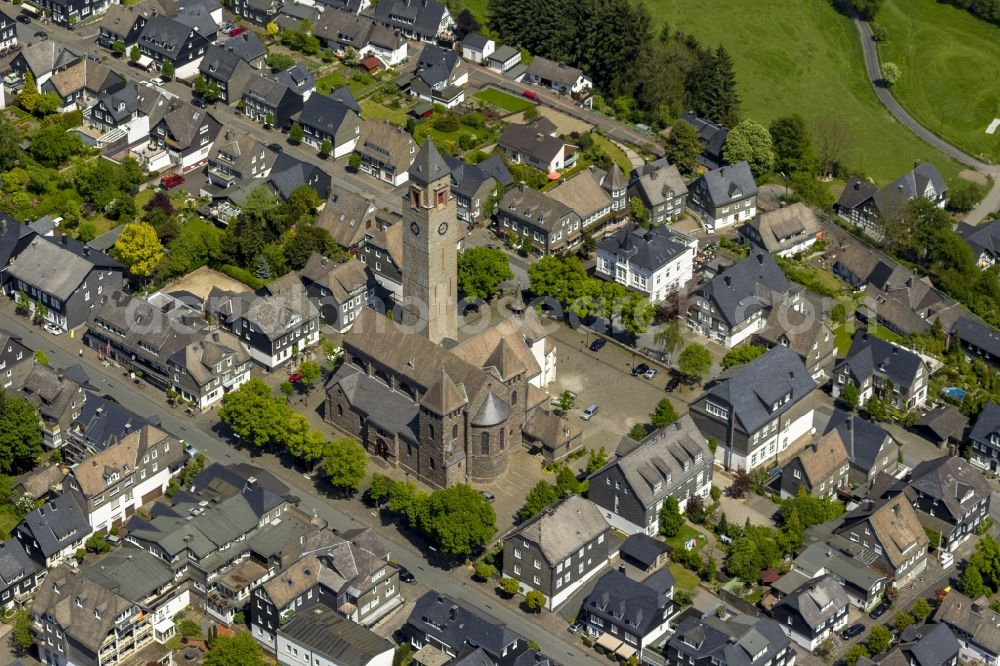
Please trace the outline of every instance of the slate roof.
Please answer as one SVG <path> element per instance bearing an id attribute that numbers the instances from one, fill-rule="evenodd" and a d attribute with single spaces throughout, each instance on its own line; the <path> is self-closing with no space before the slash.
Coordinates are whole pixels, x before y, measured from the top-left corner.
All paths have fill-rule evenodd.
<path id="1" fill-rule="evenodd" d="M 837 254 L 836 263 L 857 277 L 861 282 L 871 284 L 881 290 L 904 287 L 907 281 L 912 277 L 912 273 L 894 261 L 869 248 L 862 244 L 853 242 L 848 244 L 847 248 Z"/>
<path id="2" fill-rule="evenodd" d="M 435 641 L 447 645 L 456 650 L 467 644 L 481 647 L 494 659 L 499 659 L 500 655 L 514 642 L 523 639 L 504 625 L 478 610 L 465 606 L 462 602 L 453 600 L 432 590 L 417 599 L 406 624 L 420 632 L 434 637 Z"/>
<path id="3" fill-rule="evenodd" d="M 37 80 L 40 76 L 68 66 L 81 57 L 64 45 L 57 41 L 50 39 L 42 41 L 38 41 L 22 49 L 19 55 L 23 58 L 28 67 Z"/>
<path id="4" fill-rule="evenodd" d="M 646 229 L 636 225 L 631 225 L 598 242 L 598 248 L 627 258 L 630 263 L 654 273 L 684 253 L 688 248 L 666 224 Z"/>
<path id="5" fill-rule="evenodd" d="M 263 75 L 250 77 L 242 92 L 243 96 L 249 96 L 256 99 L 260 99 L 266 104 L 273 107 L 279 104 L 289 87 L 285 84 Z"/>
<path id="6" fill-rule="evenodd" d="M 712 205 L 716 207 L 721 207 L 757 194 L 758 189 L 747 161 L 743 161 L 732 165 L 727 165 L 703 174 L 699 179 L 704 182 Z M 690 189 L 694 189 L 698 186 L 693 184 Z"/>
<path id="7" fill-rule="evenodd" d="M 71 430 L 77 430 L 87 444 L 87 448 L 99 452 L 120 441 L 126 436 L 147 424 L 158 422 L 158 418 L 152 417 L 148 419 L 134 413 L 113 401 L 97 395 L 89 395 L 80 410 L 80 415 L 70 425 Z"/>
<path id="8" fill-rule="evenodd" d="M 21 579 L 35 574 L 37 568 L 35 563 L 30 559 L 21 543 L 14 538 L 10 538 L 0 543 L 0 589 L 6 589 L 15 582 Z"/>
<path id="9" fill-rule="evenodd" d="M 339 303 L 343 303 L 359 289 L 364 288 L 368 283 L 368 275 L 366 265 L 353 257 L 339 263 L 313 251 L 301 273 L 302 277 L 324 286 Z"/>
<path id="10" fill-rule="evenodd" d="M 408 170 L 416 154 L 416 145 L 410 134 L 388 123 L 366 120 L 362 123 L 360 139 L 355 151 L 378 161 L 383 162 L 393 167 L 395 174 Z"/>
<path id="11" fill-rule="evenodd" d="M 418 59 L 414 75 L 422 80 L 432 88 L 447 85 L 456 67 L 465 66 L 459 52 L 441 47 L 434 44 L 427 44 L 423 48 Z"/>
<path id="12" fill-rule="evenodd" d="M 609 529 L 601 508 L 576 494 L 544 510 L 517 528 L 507 539 L 525 539 L 536 544 L 550 566 L 554 566 Z"/>
<path id="13" fill-rule="evenodd" d="M 0 213 L 0 266 L 6 267 L 20 250 L 30 242 L 30 240 L 38 233 L 30 227 L 5 214 Z"/>
<path id="14" fill-rule="evenodd" d="M 191 27 L 175 19 L 162 14 L 156 14 L 150 17 L 139 36 L 139 43 L 154 52 L 171 61 L 175 60 L 180 54 L 192 31 Z"/>
<path id="15" fill-rule="evenodd" d="M 554 230 L 562 219 L 575 213 L 563 203 L 552 198 L 521 183 L 517 186 L 509 189 L 499 203 L 498 209 L 508 215 L 519 219 L 528 220 L 533 225 L 548 231 Z"/>
<path id="16" fill-rule="evenodd" d="M 708 282 L 697 288 L 697 294 L 714 303 L 720 316 L 731 326 L 735 325 L 746 319 L 755 312 L 776 304 L 775 295 L 786 295 L 796 288 L 787 278 L 772 256 L 761 250 L 755 250 L 744 260 L 731 266 Z"/>
<path id="17" fill-rule="evenodd" d="M 1000 332 L 989 325 L 969 317 L 960 317 L 956 322 L 951 332 L 963 342 L 983 350 L 996 358 L 1000 358 Z"/>
<path id="18" fill-rule="evenodd" d="M 255 32 L 252 30 L 248 30 L 235 37 L 232 37 L 221 43 L 221 47 L 236 54 L 245 61 L 249 63 L 264 57 L 266 54 L 266 49 Z"/>
<path id="19" fill-rule="evenodd" d="M 433 141 L 424 142 L 408 170 L 410 179 L 416 184 L 424 187 L 433 182 L 450 175 L 450 170 L 446 162 L 439 152 Z"/>
<path id="20" fill-rule="evenodd" d="M 550 60 L 541 56 L 535 56 L 527 67 L 527 73 L 552 82 L 569 87 L 574 86 L 578 80 L 583 74 L 582 70 L 556 61 Z"/>
<path id="21" fill-rule="evenodd" d="M 855 176 L 851 176 L 848 180 L 845 187 L 837 201 L 837 206 L 842 209 L 849 210 L 855 209 L 871 199 L 878 190 L 875 186 L 870 183 Z"/>
<path id="22" fill-rule="evenodd" d="M 906 203 L 910 200 L 924 196 L 927 186 L 931 184 L 937 193 L 942 193 L 947 189 L 943 178 L 934 166 L 928 163 L 921 163 L 916 168 L 880 189 L 873 195 L 874 203 L 883 215 L 894 216 L 901 215 Z"/>
<path id="23" fill-rule="evenodd" d="M 663 592 L 645 583 L 631 579 L 619 571 L 611 571 L 602 576 L 582 603 L 582 608 L 620 626 L 628 625 L 630 633 L 634 633 L 640 637 L 644 637 L 652 630 L 664 622 L 672 604 Z M 657 587 L 661 587 L 657 578 Z"/>
<path id="24" fill-rule="evenodd" d="M 732 406 L 732 419 L 741 425 L 746 433 L 755 433 L 767 423 L 793 407 L 812 392 L 816 386 L 798 355 L 788 348 L 780 346 L 774 348 L 745 365 L 739 366 L 737 372 L 723 379 L 710 388 L 705 395 L 709 400 L 715 397 Z M 772 412 L 772 406 L 790 392 L 790 400 Z"/>
<path id="25" fill-rule="evenodd" d="M 298 116 L 299 124 L 310 126 L 330 135 L 336 135 L 346 123 L 356 123 L 360 122 L 356 114 L 346 105 L 331 96 L 312 94 L 306 102 Z"/>
<path id="26" fill-rule="evenodd" d="M 132 602 L 86 577 L 75 573 L 66 565 L 61 565 L 49 573 L 35 594 L 32 609 L 36 616 L 44 613 L 54 618 L 65 633 L 93 654 L 97 654 L 99 648 L 115 625 L 115 619 L 133 606 Z"/>
<path id="27" fill-rule="evenodd" d="M 108 480 L 112 474 L 118 474 L 120 478 L 124 479 L 133 474 L 142 464 L 142 459 L 151 449 L 169 438 L 175 445 L 159 457 L 160 463 L 163 467 L 177 468 L 183 462 L 185 455 L 183 448 L 168 433 L 148 424 L 122 437 L 119 441 L 79 463 L 71 472 L 85 497 L 90 498 L 101 494 L 108 486 Z"/>
<path id="28" fill-rule="evenodd" d="M 80 574 L 102 588 L 112 592 L 133 603 L 140 603 L 174 580 L 174 573 L 164 561 L 143 549 L 126 545 L 125 547 L 115 550 L 81 568 Z"/>
<path id="29" fill-rule="evenodd" d="M 328 201 L 314 222 L 316 226 L 326 230 L 336 243 L 346 248 L 352 247 L 362 241 L 371 230 L 366 227 L 366 223 L 374 220 L 374 206 L 372 194 L 357 193 L 332 184 Z"/>
<path id="30" fill-rule="evenodd" d="M 676 166 L 672 164 L 666 164 L 659 166 L 645 162 L 642 166 L 632 171 L 633 187 L 642 192 L 646 199 L 651 205 L 655 206 L 673 198 L 687 193 L 688 189 L 685 182 Z"/>
<path id="31" fill-rule="evenodd" d="M 947 666 L 960 652 L 961 646 L 955 635 L 946 623 L 925 625 L 919 629 L 921 633 L 919 638 L 914 644 L 903 646 L 903 651 L 909 653 L 916 666 Z"/>
<path id="32" fill-rule="evenodd" d="M 298 187 L 305 186 L 311 187 L 321 199 L 325 199 L 330 189 L 331 183 L 331 176 L 318 166 L 301 160 L 293 156 L 288 152 L 282 152 L 277 157 L 268 178 L 268 182 L 283 200 L 287 200 Z"/>
<path id="33" fill-rule="evenodd" d="M 869 472 L 876 465 L 877 455 L 888 438 L 891 442 L 890 434 L 875 422 L 867 420 L 858 415 L 853 415 L 839 409 L 835 409 L 826 427 L 824 435 L 836 429 L 839 433 L 852 466 Z"/>
<path id="34" fill-rule="evenodd" d="M 952 437 L 958 440 L 962 439 L 968 420 L 957 408 L 951 405 L 941 405 L 928 412 L 918 421 L 916 425 L 931 431 L 935 436 L 942 440 Z"/>
<path id="35" fill-rule="evenodd" d="M 482 52 L 487 44 L 491 40 L 487 37 L 477 33 L 471 33 L 466 35 L 462 41 L 463 48 L 468 48 L 475 51 Z"/>
<path id="36" fill-rule="evenodd" d="M 923 362 L 919 356 L 913 352 L 863 332 L 857 332 L 854 337 L 844 362 L 853 377 L 860 383 L 878 373 L 887 376 L 895 386 L 909 388 L 920 373 Z"/>
<path id="37" fill-rule="evenodd" d="M 47 558 L 57 554 L 67 546 L 82 539 L 91 533 L 91 527 L 84 509 L 75 493 L 66 493 L 53 498 L 24 517 L 22 525 L 31 535 L 37 543 L 40 551 Z"/>
<path id="38" fill-rule="evenodd" d="M 199 66 L 200 73 L 228 83 L 240 72 L 245 83 L 254 72 L 242 57 L 234 51 L 228 50 L 216 44 L 212 44 L 207 47 Z M 228 88 L 229 98 L 233 99 L 241 94 L 243 86 Z"/>
<path id="39" fill-rule="evenodd" d="M 806 582 L 796 590 L 779 601 L 775 608 L 786 607 L 792 612 L 798 614 L 811 629 L 815 630 L 849 605 L 849 599 L 841 584 L 828 574 Z"/>
<path id="40" fill-rule="evenodd" d="M 414 31 L 421 35 L 433 37 L 437 35 L 440 24 L 447 10 L 446 6 L 433 0 L 386 0 L 376 4 L 374 14 L 377 20 L 398 29 L 406 29 Z M 406 20 L 400 20 L 394 17 L 402 17 Z"/>
<path id="41" fill-rule="evenodd" d="M 709 614 L 702 618 L 688 617 L 679 624 L 667 643 L 683 654 L 691 655 L 695 661 L 714 659 L 723 666 L 755 666 L 771 663 L 775 655 L 790 646 L 791 639 L 785 635 L 780 625 L 770 618 L 739 614 L 724 620 Z M 760 652 L 758 659 L 752 658 Z"/>
<path id="42" fill-rule="evenodd" d="M 394 647 L 392 643 L 376 634 L 369 629 L 339 615 L 331 609 L 319 605 L 299 614 L 278 628 L 278 635 L 307 648 L 315 655 L 321 655 L 331 662 L 348 666 L 364 666 L 374 661 L 377 656 L 393 651 Z"/>
<path id="43" fill-rule="evenodd" d="M 663 554 L 670 552 L 670 548 L 662 541 L 654 538 L 642 532 L 638 532 L 627 537 L 621 546 L 619 552 L 622 557 L 627 557 L 640 563 L 646 569 L 652 567 Z"/>
<path id="44" fill-rule="evenodd" d="M 207 124 L 209 128 L 208 137 L 210 141 L 214 140 L 221 125 L 215 119 L 211 113 L 199 109 L 188 103 L 182 103 L 174 106 L 164 115 L 161 122 L 166 125 L 169 135 L 173 138 L 178 150 L 188 150 L 194 148 L 199 140 L 201 127 Z"/>
<path id="45" fill-rule="evenodd" d="M 754 336 L 758 339 L 765 341 L 770 345 L 785 344 L 806 359 L 813 350 L 824 346 L 824 338 L 833 339 L 833 332 L 824 319 L 811 313 L 797 311 L 786 305 L 780 304 L 772 308 L 763 328 Z M 827 345 L 833 344 L 827 341 Z"/>
<path id="46" fill-rule="evenodd" d="M 82 399 L 81 390 L 81 385 L 68 377 L 63 373 L 43 364 L 34 363 L 22 387 L 21 395 L 34 405 L 41 416 L 49 420 L 58 421 L 65 416 L 73 401 L 78 397 Z"/>
<path id="47" fill-rule="evenodd" d="M 119 4 L 110 4 L 107 9 L 98 26 L 118 35 L 127 35 L 140 17 L 148 18 L 152 13 L 152 8 L 142 4 L 128 6 Z"/>
<path id="48" fill-rule="evenodd" d="M 513 180 L 502 160 L 498 156 L 494 155 L 479 164 L 469 164 L 459 157 L 444 156 L 443 158 L 451 174 L 452 190 L 458 195 L 468 199 L 473 199 L 482 186 L 492 178 L 497 182 L 499 181 L 494 174 L 505 174 L 508 184 Z M 485 162 L 490 162 L 489 168 L 484 168 Z"/>
<path id="49" fill-rule="evenodd" d="M 563 203 L 585 219 L 605 209 L 609 208 L 612 202 L 609 191 L 603 184 L 608 176 L 607 172 L 590 165 L 588 168 L 562 181 L 555 187 L 547 191 L 548 196 Z M 620 169 L 614 168 L 619 177 L 621 173 Z"/>
<path id="50" fill-rule="evenodd" d="M 226 361 L 231 361 L 234 368 L 250 360 L 249 353 L 238 338 L 227 331 L 220 329 L 211 331 L 205 337 L 197 338 L 170 357 L 169 362 L 175 368 L 183 368 L 184 372 L 177 383 L 191 391 L 200 391 L 219 376 L 214 368 Z"/>
<path id="51" fill-rule="evenodd" d="M 115 259 L 91 249 L 75 240 L 65 238 L 45 237 L 37 237 L 19 254 L 9 266 L 8 271 L 11 277 L 19 279 L 63 301 L 67 300 L 94 269 L 111 270 L 124 270 L 124 266 Z"/>
<path id="52" fill-rule="evenodd" d="M 991 435 L 995 434 L 1000 436 L 1000 405 L 990 400 L 985 406 L 978 417 L 976 422 L 969 434 L 969 439 L 973 441 L 984 442 L 990 442 Z"/>
<path id="53" fill-rule="evenodd" d="M 328 382 L 327 387 L 340 386 L 352 408 L 366 415 L 369 421 L 391 435 L 400 435 L 412 442 L 419 442 L 419 425 L 418 421 L 419 405 L 401 392 L 390 391 L 380 382 L 348 364 L 342 364 Z"/>
<path id="54" fill-rule="evenodd" d="M 711 169 L 717 168 L 722 165 L 717 161 L 721 156 L 728 137 L 729 129 L 725 127 L 695 116 L 691 113 L 687 112 L 681 115 L 681 119 L 694 127 L 699 132 L 699 136 L 704 149 L 700 160 L 702 164 Z"/>
<path id="55" fill-rule="evenodd" d="M 933 621 L 953 627 L 966 636 L 966 640 L 987 649 L 994 654 L 1000 654 L 1000 615 L 990 609 L 987 600 L 983 597 L 974 601 L 956 590 L 951 590 L 940 603 L 933 616 Z"/>
<path id="56" fill-rule="evenodd" d="M 498 140 L 499 144 L 531 157 L 543 163 L 549 163 L 564 150 L 565 142 L 552 134 L 556 128 L 546 118 L 542 118 L 529 124 L 510 124 L 505 127 Z"/>
<path id="57" fill-rule="evenodd" d="M 909 492 L 916 491 L 941 502 L 951 515 L 950 523 L 957 524 L 967 515 L 979 510 L 979 502 L 991 496 L 991 488 L 981 470 L 959 456 L 945 456 L 921 462 L 910 473 Z"/>
<path id="58" fill-rule="evenodd" d="M 55 91 L 61 98 L 67 98 L 82 91 L 86 91 L 94 95 L 101 94 L 108 90 L 117 89 L 125 87 L 125 79 L 109 67 L 86 58 L 54 74 L 41 88 L 41 92 Z"/>
<path id="59" fill-rule="evenodd" d="M 274 75 L 275 80 L 284 84 L 298 94 L 303 95 L 307 92 L 315 89 L 315 80 L 302 63 L 297 63 L 290 68 L 282 71 Z"/>
<path id="60" fill-rule="evenodd" d="M 319 0 L 320 4 L 346 12 L 357 13 L 361 11 L 363 0 Z"/>
<path id="61" fill-rule="evenodd" d="M 233 463 L 226 465 L 219 463 L 212 463 L 196 476 L 190 487 L 197 495 L 221 499 L 228 498 L 253 485 L 260 486 L 274 496 L 283 498 L 291 503 L 295 503 L 288 487 L 270 472 L 262 468 L 246 463 Z M 250 483 L 250 478 L 254 480 L 253 484 Z"/>

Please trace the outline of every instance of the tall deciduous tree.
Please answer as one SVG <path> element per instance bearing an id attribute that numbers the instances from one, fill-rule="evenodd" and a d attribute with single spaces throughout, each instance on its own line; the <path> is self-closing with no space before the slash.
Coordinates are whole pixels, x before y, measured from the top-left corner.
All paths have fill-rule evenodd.
<path id="1" fill-rule="evenodd" d="M 501 283 L 514 277 L 507 257 L 501 249 L 480 246 L 463 250 L 459 253 L 457 261 L 457 275 L 459 291 L 469 300 L 475 300 L 480 299 L 488 301 L 494 297 Z"/>
<path id="2" fill-rule="evenodd" d="M 790 116 L 775 119 L 769 127 L 775 158 L 775 169 L 788 175 L 799 171 L 810 173 L 814 171 L 815 159 L 813 152 L 811 133 L 804 119 L 798 113 Z"/>
<path id="3" fill-rule="evenodd" d="M 755 178 L 760 178 L 770 172 L 774 165 L 774 154 L 771 136 L 767 129 L 755 121 L 747 119 L 741 122 L 729 132 L 723 152 L 723 158 L 729 164 L 735 164 L 744 161 L 748 162 L 752 173 Z"/>
<path id="4" fill-rule="evenodd" d="M 678 370 L 692 382 L 698 382 L 706 375 L 711 368 L 712 362 L 712 357 L 708 349 L 696 343 L 692 343 L 683 350 L 678 360 Z"/>
<path id="5" fill-rule="evenodd" d="M 518 513 L 519 518 L 523 521 L 535 516 L 558 499 L 559 495 L 555 487 L 546 481 L 540 480 L 529 492 L 525 498 L 524 504 Z"/>
<path id="6" fill-rule="evenodd" d="M 351 437 L 340 437 L 332 440 L 328 443 L 325 452 L 324 469 L 331 484 L 335 487 L 353 492 L 357 491 L 361 483 L 364 479 L 368 456 L 363 446 Z"/>
<path id="7" fill-rule="evenodd" d="M 42 452 L 42 437 L 38 413 L 33 405 L 21 397 L 0 392 L 0 472 L 7 474 L 17 474 L 31 469 Z"/>
<path id="8" fill-rule="evenodd" d="M 217 636 L 212 642 L 203 662 L 204 666 L 264 666 L 263 652 L 259 644 L 249 633 L 241 632 L 233 636 Z"/>
<path id="9" fill-rule="evenodd" d="M 721 362 L 721 368 L 725 370 L 738 365 L 747 363 L 764 354 L 768 350 L 762 345 L 756 345 L 748 343 L 731 349 L 726 353 Z"/>
<path id="10" fill-rule="evenodd" d="M 654 335 L 654 343 L 661 348 L 664 353 L 670 358 L 682 348 L 684 340 L 680 328 L 680 322 L 676 319 L 670 322 Z"/>
<path id="11" fill-rule="evenodd" d="M 20 142 L 19 134 L 5 117 L 0 116 L 0 171 L 7 171 L 13 168 L 17 163 L 21 155 Z"/>
<path id="12" fill-rule="evenodd" d="M 666 398 L 662 398 L 657 404 L 656 408 L 650 415 L 650 422 L 653 427 L 658 429 L 663 428 L 677 421 L 678 416 L 670 400 Z"/>
<path id="13" fill-rule="evenodd" d="M 819 116 L 815 119 L 813 127 L 816 141 L 816 151 L 821 173 L 836 176 L 840 174 L 843 169 L 847 154 L 854 146 L 855 138 L 850 126 L 842 117 L 827 113 Z"/>
<path id="14" fill-rule="evenodd" d="M 677 119 L 672 125 L 664 145 L 665 155 L 670 162 L 676 165 L 679 171 L 686 176 L 692 176 L 698 168 L 699 160 L 703 148 L 698 130 L 694 126 L 683 120 Z"/>
<path id="15" fill-rule="evenodd" d="M 150 224 L 143 222 L 133 222 L 125 225 L 115 244 L 115 253 L 126 265 L 131 273 L 136 276 L 145 277 L 150 275 L 159 263 L 163 256 L 163 249 L 155 229 Z"/>
<path id="16" fill-rule="evenodd" d="M 285 441 L 291 411 L 285 403 L 274 396 L 270 388 L 262 379 L 254 377 L 249 380 L 238 389 L 225 394 L 219 412 L 220 419 L 230 427 L 235 434 L 250 441 L 256 446 L 261 447 Z"/>
<path id="17" fill-rule="evenodd" d="M 445 489 L 434 491 L 427 499 L 420 518 L 421 530 L 447 555 L 454 557 L 465 557 L 471 555 L 473 551 L 488 542 L 496 534 L 496 517 L 492 505 L 477 491 L 467 484 L 456 484 Z"/>

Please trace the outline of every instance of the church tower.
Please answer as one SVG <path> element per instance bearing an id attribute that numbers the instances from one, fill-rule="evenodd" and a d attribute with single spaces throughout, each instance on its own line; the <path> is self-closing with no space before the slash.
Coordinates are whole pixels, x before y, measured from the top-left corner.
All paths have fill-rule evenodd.
<path id="1" fill-rule="evenodd" d="M 457 219 L 455 199 L 450 195 L 451 171 L 432 142 L 427 139 L 409 170 L 409 189 L 402 206 L 404 230 L 403 235 L 403 275 L 402 294 L 404 302 L 404 324 L 415 326 L 418 333 L 439 344 L 445 339 L 457 340 Z"/>

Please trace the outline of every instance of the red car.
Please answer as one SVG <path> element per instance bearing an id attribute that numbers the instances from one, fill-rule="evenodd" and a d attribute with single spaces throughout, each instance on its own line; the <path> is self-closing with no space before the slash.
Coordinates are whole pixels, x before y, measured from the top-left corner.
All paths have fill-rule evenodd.
<path id="1" fill-rule="evenodd" d="M 162 177 L 160 181 L 160 186 L 165 189 L 172 189 L 184 183 L 184 178 L 180 174 L 172 173 Z"/>
<path id="2" fill-rule="evenodd" d="M 536 102 L 540 102 L 538 96 L 536 92 L 530 90 L 526 90 L 522 93 L 523 97 L 524 97 Z"/>
<path id="3" fill-rule="evenodd" d="M 246 27 L 237 26 L 230 29 L 228 33 L 229 37 L 235 37 L 247 31 Z"/>
<path id="4" fill-rule="evenodd" d="M 296 383 L 300 381 L 301 379 L 301 375 L 297 374 L 293 374 L 289 376 L 289 382 L 292 383 Z"/>

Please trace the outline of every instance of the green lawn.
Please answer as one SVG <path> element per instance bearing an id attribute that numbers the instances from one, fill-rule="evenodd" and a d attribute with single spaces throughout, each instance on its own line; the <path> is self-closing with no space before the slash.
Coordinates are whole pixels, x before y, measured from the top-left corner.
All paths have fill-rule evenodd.
<path id="1" fill-rule="evenodd" d="M 900 65 L 902 76 L 892 91 L 902 105 L 926 127 L 974 155 L 984 155 L 991 161 L 1000 161 L 1000 131 L 988 136 L 984 131 L 993 119 L 1000 116 L 1000 79 L 997 75 L 997 65 L 1000 61 L 1000 28 L 977 18 L 967 11 L 931 0 L 888 0 L 879 12 L 877 22 L 888 31 L 888 40 L 879 44 L 880 58 Z"/>
<path id="2" fill-rule="evenodd" d="M 845 324 L 839 326 L 835 331 L 835 347 L 836 351 L 839 356 L 845 356 L 849 350 L 851 345 L 854 333 L 854 328 L 852 324 Z"/>
<path id="3" fill-rule="evenodd" d="M 457 18 L 459 13 L 464 9 L 468 9 L 484 27 L 487 23 L 488 13 L 488 0 L 453 0 L 453 2 L 448 3 L 452 16 Z"/>
<path id="4" fill-rule="evenodd" d="M 687 523 L 684 523 L 677 535 L 664 539 L 665 543 L 673 549 L 683 549 L 685 543 L 691 539 L 696 539 L 698 542 L 698 550 L 705 544 L 705 537 Z"/>
<path id="5" fill-rule="evenodd" d="M 13 530 L 20 522 L 18 518 L 14 507 L 9 504 L 0 505 L 0 539 L 8 539 Z"/>
<path id="6" fill-rule="evenodd" d="M 699 582 L 698 576 L 677 563 L 669 563 L 668 568 L 673 575 L 675 580 L 675 589 L 688 592 L 692 592 L 697 589 Z"/>
<path id="7" fill-rule="evenodd" d="M 602 148 L 606 155 L 612 159 L 619 167 L 627 179 L 632 169 L 632 166 L 624 151 L 616 144 L 609 139 L 595 132 L 591 135 L 594 142 L 598 146 Z"/>
<path id="8" fill-rule="evenodd" d="M 319 94 L 324 95 L 328 94 L 333 90 L 350 84 L 352 81 L 335 70 L 316 80 L 316 89 Z"/>
<path id="9" fill-rule="evenodd" d="M 914 159 L 929 159 L 949 181 L 955 178 L 961 166 L 930 147 L 897 123 L 879 102 L 866 76 L 858 34 L 851 21 L 835 11 L 828 0 L 741 0 L 738 5 L 739 20 L 733 20 L 735 3 L 697 0 L 648 0 L 653 18 L 696 36 L 705 45 L 724 44 L 734 58 L 743 115 L 768 125 L 774 118 L 798 112 L 811 122 L 824 115 L 842 118 L 852 131 L 852 146 L 847 164 L 867 174 L 881 186 L 912 168 Z M 994 68 L 987 68 L 983 76 L 990 76 Z"/>
<path id="10" fill-rule="evenodd" d="M 383 121 L 386 120 L 395 125 L 400 126 L 405 126 L 407 119 L 407 107 L 402 107 L 395 109 L 370 99 L 365 99 L 360 102 L 362 117 L 367 120 Z"/>
<path id="11" fill-rule="evenodd" d="M 493 105 L 511 113 L 518 113 L 534 106 L 533 102 L 525 98 L 516 96 L 494 88 L 487 88 L 475 93 L 474 97 L 486 103 Z"/>
<path id="12" fill-rule="evenodd" d="M 477 129 L 462 125 L 456 130 L 452 132 L 444 132 L 432 127 L 426 121 L 417 125 L 413 135 L 416 142 L 421 146 L 429 135 L 441 152 L 450 155 L 462 153 L 476 148 L 496 140 L 497 134 L 485 128 Z M 474 145 L 467 149 L 460 148 L 459 141 L 463 135 L 475 136 Z"/>

